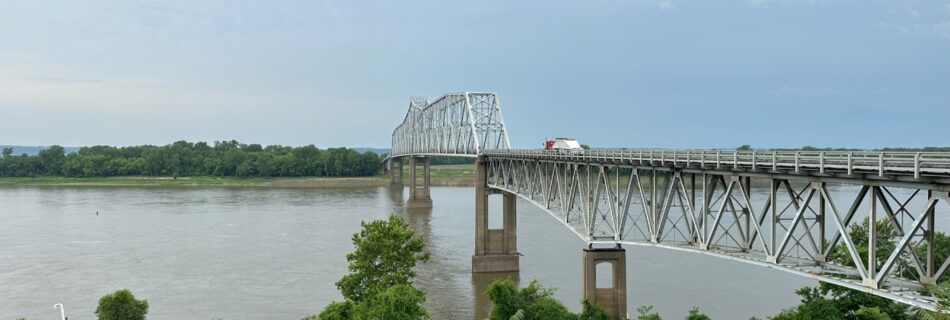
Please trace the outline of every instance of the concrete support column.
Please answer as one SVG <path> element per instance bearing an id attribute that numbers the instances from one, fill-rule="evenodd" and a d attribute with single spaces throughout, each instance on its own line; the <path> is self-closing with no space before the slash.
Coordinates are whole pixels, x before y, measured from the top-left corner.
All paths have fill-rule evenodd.
<path id="1" fill-rule="evenodd" d="M 409 157 L 409 190 L 410 194 L 407 203 L 407 208 L 432 208 L 432 201 L 430 195 L 430 158 L 426 157 Z M 418 180 L 417 171 L 421 165 L 423 170 L 421 184 Z"/>
<path id="2" fill-rule="evenodd" d="M 615 248 L 584 248 L 583 253 L 583 285 L 583 291 L 582 298 L 599 305 L 610 315 L 610 319 L 619 320 L 626 318 L 627 312 L 625 250 L 619 246 Z M 612 265 L 611 288 L 597 288 L 597 264 L 606 263 Z"/>
<path id="3" fill-rule="evenodd" d="M 396 186 L 403 186 L 403 167 L 401 158 L 390 158 L 388 166 L 388 171 L 390 180 L 390 184 Z"/>
<path id="4" fill-rule="evenodd" d="M 475 253 L 472 258 L 472 273 L 489 272 L 505 272 L 518 271 L 520 258 L 517 249 L 517 232 L 516 228 L 517 208 L 517 198 L 515 194 L 488 188 L 487 183 L 487 170 L 483 155 L 479 156 L 476 161 L 475 190 Z M 488 198 L 492 194 L 500 194 L 503 198 L 503 229 L 489 229 L 488 217 L 489 219 Z"/>

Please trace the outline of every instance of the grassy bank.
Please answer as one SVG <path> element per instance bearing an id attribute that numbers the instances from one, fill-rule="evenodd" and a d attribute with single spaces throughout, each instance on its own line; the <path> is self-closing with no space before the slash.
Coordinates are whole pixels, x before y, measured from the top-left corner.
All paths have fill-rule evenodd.
<path id="1" fill-rule="evenodd" d="M 211 176 L 189 177 L 100 177 L 92 178 L 46 177 L 27 178 L 15 177 L 0 177 L 0 185 L 36 185 L 59 186 L 211 186 L 244 187 L 360 187 L 383 186 L 388 185 L 389 181 L 387 176 L 382 175 L 366 177 L 292 177 L 258 178 L 216 177 Z M 431 167 L 431 180 L 433 185 L 440 186 L 465 186 L 472 185 L 474 176 L 474 165 L 440 165 Z M 404 168 L 404 182 L 408 184 L 408 168 Z"/>

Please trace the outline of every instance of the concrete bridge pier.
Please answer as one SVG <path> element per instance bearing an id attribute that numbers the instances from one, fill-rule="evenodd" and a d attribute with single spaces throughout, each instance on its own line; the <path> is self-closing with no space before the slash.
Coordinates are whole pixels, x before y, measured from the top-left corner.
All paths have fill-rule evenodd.
<path id="1" fill-rule="evenodd" d="M 583 291 L 582 298 L 599 305 L 610 315 L 610 319 L 621 320 L 626 318 L 627 312 L 625 250 L 619 246 L 612 248 L 596 248 L 588 247 L 583 250 L 583 282 Z M 606 283 L 609 287 L 598 287 L 597 282 L 597 267 L 601 264 L 607 264 L 611 267 L 610 281 Z"/>
<path id="2" fill-rule="evenodd" d="M 479 156 L 476 161 L 475 192 L 476 201 L 475 206 L 475 253 L 472 258 L 472 273 L 491 272 L 510 272 L 519 270 L 520 257 L 517 251 L 517 234 L 516 230 L 517 204 L 517 196 L 513 193 L 487 188 L 487 169 L 483 157 Z M 492 194 L 500 194 L 503 198 L 503 229 L 489 229 L 489 219 L 488 197 Z"/>
<path id="3" fill-rule="evenodd" d="M 407 208 L 432 208 L 432 202 L 430 194 L 430 158 L 426 157 L 409 157 L 409 198 L 407 202 Z M 422 166 L 422 182 L 418 181 L 417 170 Z"/>
<path id="4" fill-rule="evenodd" d="M 388 162 L 388 172 L 391 185 L 396 186 L 403 186 L 403 167 L 401 158 L 391 158 Z"/>

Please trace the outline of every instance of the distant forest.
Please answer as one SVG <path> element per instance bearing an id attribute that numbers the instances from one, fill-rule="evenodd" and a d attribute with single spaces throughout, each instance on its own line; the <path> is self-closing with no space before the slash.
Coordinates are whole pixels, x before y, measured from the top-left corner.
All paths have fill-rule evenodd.
<path id="1" fill-rule="evenodd" d="M 179 141 L 163 146 L 148 145 L 123 147 L 101 146 L 81 147 L 77 152 L 67 153 L 62 146 L 52 146 L 40 151 L 35 155 L 14 155 L 11 147 L 4 147 L 0 159 L 0 176 L 9 177 L 57 176 L 78 177 L 145 176 L 219 176 L 238 177 L 369 176 L 377 174 L 381 159 L 379 154 L 367 151 L 362 153 L 346 148 L 319 149 L 312 145 L 297 147 L 274 145 L 245 144 L 233 141 L 217 141 L 213 143 Z"/>

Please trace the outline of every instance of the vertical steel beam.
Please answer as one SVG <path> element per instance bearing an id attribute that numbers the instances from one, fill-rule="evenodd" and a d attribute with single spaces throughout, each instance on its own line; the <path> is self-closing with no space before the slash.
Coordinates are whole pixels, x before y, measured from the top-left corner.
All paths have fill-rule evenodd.
<path id="1" fill-rule="evenodd" d="M 768 262 L 773 263 L 777 263 L 777 259 L 780 252 L 776 249 L 777 243 L 777 227 L 779 215 L 777 208 L 777 194 L 779 181 L 773 178 L 770 181 L 770 204 L 769 213 L 771 218 L 770 221 L 770 248 L 772 248 L 772 252 L 767 258 Z"/>
<path id="2" fill-rule="evenodd" d="M 867 268 L 867 274 L 866 278 L 871 279 L 875 278 L 877 269 L 877 255 L 876 257 L 877 246 L 876 242 L 878 237 L 877 232 L 877 202 L 878 198 L 877 193 L 878 193 L 877 186 L 874 185 L 870 199 L 870 209 L 868 227 L 868 245 Z"/>

